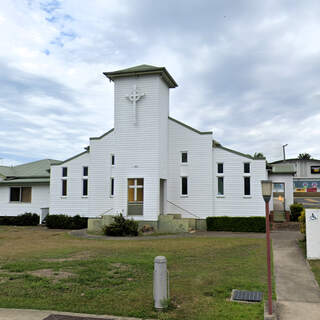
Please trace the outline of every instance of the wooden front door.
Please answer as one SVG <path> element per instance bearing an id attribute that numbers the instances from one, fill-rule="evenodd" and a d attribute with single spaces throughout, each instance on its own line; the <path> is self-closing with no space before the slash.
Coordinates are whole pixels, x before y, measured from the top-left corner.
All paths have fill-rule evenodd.
<path id="1" fill-rule="evenodd" d="M 134 216 L 139 215 L 143 215 L 143 210 L 144 188 L 144 179 L 142 178 L 132 178 L 128 179 L 128 215 Z"/>

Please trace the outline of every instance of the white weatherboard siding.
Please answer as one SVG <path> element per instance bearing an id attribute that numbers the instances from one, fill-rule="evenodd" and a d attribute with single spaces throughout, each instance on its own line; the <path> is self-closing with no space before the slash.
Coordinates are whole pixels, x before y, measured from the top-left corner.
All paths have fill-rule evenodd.
<path id="1" fill-rule="evenodd" d="M 167 149 L 167 141 L 165 129 L 168 121 L 168 103 L 169 89 L 158 75 L 153 76 L 121 78 L 115 80 L 115 128 L 114 132 L 116 164 L 114 171 L 116 185 L 115 189 L 116 195 L 114 198 L 114 208 L 116 212 L 120 212 L 127 213 L 127 178 L 144 178 L 144 207 L 143 216 L 134 217 L 134 219 L 156 221 L 160 212 L 160 178 L 166 178 L 167 172 L 167 154 L 162 153 Z M 133 120 L 133 111 L 132 104 L 126 96 L 131 93 L 134 85 L 136 85 L 137 92 L 146 94 L 137 102 L 136 113 L 136 125 Z"/>
<path id="2" fill-rule="evenodd" d="M 50 207 L 49 214 L 66 214 L 72 216 L 77 215 L 84 216 L 88 216 L 88 197 L 83 197 L 82 192 L 83 166 L 89 166 L 89 153 L 85 153 L 60 165 L 51 165 L 50 184 Z M 62 196 L 62 167 L 68 167 L 67 186 L 67 197 Z M 89 168 L 89 180 L 90 178 L 90 166 Z M 90 195 L 90 188 L 89 193 Z"/>
<path id="3" fill-rule="evenodd" d="M 269 178 L 274 183 L 285 183 L 285 210 L 290 211 L 290 205 L 294 203 L 293 194 L 293 178 L 292 174 L 271 174 L 270 173 Z M 270 210 L 273 210 L 273 195 L 270 200 Z"/>
<path id="4" fill-rule="evenodd" d="M 180 213 L 185 217 L 193 218 L 186 210 L 201 218 L 205 218 L 212 215 L 212 135 L 210 134 L 200 134 L 170 119 L 169 120 L 169 174 L 167 186 L 167 200 L 175 204 L 167 203 L 167 211 L 170 213 Z M 188 197 L 181 196 L 181 176 L 188 176 Z M 181 164 L 181 151 L 188 151 L 188 164 Z"/>
<path id="5" fill-rule="evenodd" d="M 265 209 L 264 202 L 261 191 L 261 180 L 267 180 L 266 164 L 266 160 L 254 160 L 217 147 L 218 148 L 213 148 L 213 202 L 213 216 L 265 216 Z M 251 176 L 251 196 L 244 196 L 244 176 Z M 224 176 L 224 196 L 217 196 L 218 186 L 218 176 Z M 217 174 L 217 163 L 223 163 L 224 173 L 220 175 Z M 250 162 L 250 174 L 244 174 L 244 162 Z"/>
<path id="6" fill-rule="evenodd" d="M 319 179 L 320 177 L 320 175 L 318 174 L 311 174 L 311 166 L 319 166 L 319 161 L 305 160 L 307 161 L 297 160 L 295 164 L 296 172 L 295 177 L 300 178 L 308 178 Z"/>
<path id="7" fill-rule="evenodd" d="M 32 187 L 31 202 L 29 203 L 14 202 L 10 202 L 10 186 L 0 185 L 0 216 L 14 216 L 26 213 L 26 212 L 37 213 L 39 216 L 41 213 L 41 208 L 45 208 L 49 207 L 49 184 L 30 184 L 18 185 L 18 184 L 11 187 L 20 187 L 18 186 L 27 187 Z"/>
<path id="8" fill-rule="evenodd" d="M 88 199 L 89 201 L 88 216 L 99 216 L 106 213 L 109 214 L 113 214 L 114 210 L 113 199 L 110 195 L 111 187 L 111 177 L 114 177 L 115 181 L 115 186 L 117 189 L 118 183 L 117 179 L 115 176 L 115 166 L 111 166 L 111 155 L 115 154 L 115 163 L 118 164 L 118 156 L 115 151 L 114 140 L 114 132 L 112 131 L 103 137 L 98 139 L 92 138 L 90 139 L 89 182 L 89 195 Z"/>

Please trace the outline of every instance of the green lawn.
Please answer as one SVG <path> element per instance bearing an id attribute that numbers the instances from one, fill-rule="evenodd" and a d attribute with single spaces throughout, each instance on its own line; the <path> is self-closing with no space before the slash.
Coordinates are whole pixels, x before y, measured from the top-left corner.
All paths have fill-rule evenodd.
<path id="1" fill-rule="evenodd" d="M 320 260 L 310 260 L 308 261 L 314 274 L 317 281 L 320 287 Z M 304 241 L 300 241 L 299 244 L 303 251 L 305 256 L 306 256 L 306 242 Z"/>
<path id="2" fill-rule="evenodd" d="M 66 231 L 48 230 L 39 227 L 0 227 L 0 307 L 13 308 L 29 308 L 100 314 L 168 319 L 261 319 L 263 315 L 263 304 L 241 304 L 228 301 L 232 289 L 254 290 L 263 291 L 266 298 L 267 286 L 265 256 L 265 239 L 189 238 L 167 239 L 133 241 L 135 240 L 114 241 L 79 239 L 69 236 Z M 163 255 L 167 257 L 170 274 L 171 299 L 169 312 L 159 315 L 153 310 L 152 288 L 153 262 L 156 255 Z"/>

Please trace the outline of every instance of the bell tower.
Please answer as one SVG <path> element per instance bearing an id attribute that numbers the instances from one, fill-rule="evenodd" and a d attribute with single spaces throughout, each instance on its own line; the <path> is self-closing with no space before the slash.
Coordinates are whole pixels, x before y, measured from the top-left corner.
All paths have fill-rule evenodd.
<path id="1" fill-rule="evenodd" d="M 160 180 L 166 180 L 168 172 L 168 127 L 169 105 L 169 89 L 177 87 L 177 83 L 165 68 L 146 65 L 141 65 L 131 68 L 110 72 L 103 73 L 109 80 L 114 82 L 114 127 L 116 167 L 114 172 L 121 184 L 118 192 L 122 197 L 116 199 L 118 209 L 125 208 L 129 197 L 127 192 L 134 188 L 128 189 L 128 184 L 137 179 L 143 184 L 143 220 L 156 220 L 160 210 Z M 130 215 L 129 210 L 125 211 Z"/>

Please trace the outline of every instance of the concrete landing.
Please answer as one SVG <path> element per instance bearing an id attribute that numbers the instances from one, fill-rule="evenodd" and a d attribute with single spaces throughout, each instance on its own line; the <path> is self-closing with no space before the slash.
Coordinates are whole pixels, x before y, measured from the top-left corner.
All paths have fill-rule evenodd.
<path id="1" fill-rule="evenodd" d="M 297 239 L 301 239 L 302 235 L 298 232 L 294 231 L 279 231 L 271 233 L 273 246 L 274 269 L 278 307 L 278 315 L 280 320 L 300 320 L 305 318 L 309 320 L 320 320 L 320 289 L 309 266 L 304 257 L 302 251 L 298 246 Z"/>

